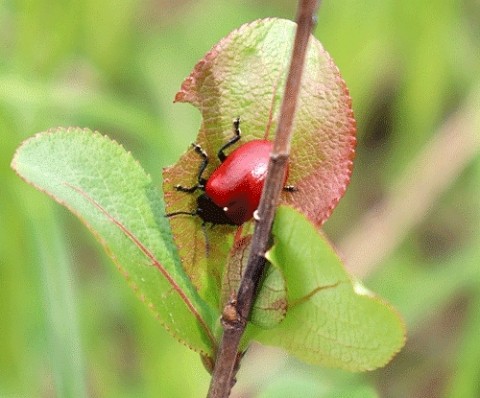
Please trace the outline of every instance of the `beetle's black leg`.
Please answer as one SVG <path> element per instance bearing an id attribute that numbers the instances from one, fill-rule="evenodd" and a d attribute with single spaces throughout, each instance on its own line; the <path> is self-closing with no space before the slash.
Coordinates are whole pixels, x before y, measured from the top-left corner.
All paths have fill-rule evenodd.
<path id="1" fill-rule="evenodd" d="M 180 215 L 196 216 L 198 212 L 194 211 L 189 212 L 185 211 L 177 211 L 175 212 L 165 214 L 165 217 L 169 218 L 170 217 Z"/>
<path id="2" fill-rule="evenodd" d="M 197 184 L 191 187 L 185 187 L 180 185 L 176 185 L 175 188 L 176 190 L 189 193 L 192 193 L 199 189 L 205 190 L 206 179 L 203 178 L 203 174 L 205 170 L 208 165 L 208 161 L 209 161 L 207 153 L 196 143 L 191 143 L 196 153 L 199 154 L 202 159 L 199 169 L 197 177 Z"/>
<path id="3" fill-rule="evenodd" d="M 169 218 L 175 216 L 180 215 L 195 216 L 199 215 L 198 210 L 199 209 L 190 212 L 186 211 L 178 211 L 170 213 L 165 214 L 165 217 Z M 208 258 L 210 250 L 210 246 L 206 227 L 206 223 L 207 222 L 203 221 L 201 227 L 202 227 L 202 231 L 205 238 L 205 243 L 206 255 Z"/>
<path id="4" fill-rule="evenodd" d="M 228 148 L 234 144 L 241 138 L 240 121 L 240 117 L 237 117 L 233 122 L 234 136 L 225 144 L 221 147 L 217 154 L 218 158 L 219 158 L 220 162 L 222 162 L 226 159 L 227 155 L 225 155 L 224 151 Z"/>

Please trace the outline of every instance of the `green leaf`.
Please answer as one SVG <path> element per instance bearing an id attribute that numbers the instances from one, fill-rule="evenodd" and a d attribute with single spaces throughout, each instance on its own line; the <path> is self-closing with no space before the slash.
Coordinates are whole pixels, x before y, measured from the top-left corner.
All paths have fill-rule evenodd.
<path id="1" fill-rule="evenodd" d="M 203 176 L 208 177 L 219 164 L 216 153 L 232 136 L 232 121 L 236 116 L 241 118 L 242 137 L 237 146 L 254 139 L 272 139 L 276 127 L 290 60 L 296 26 L 292 21 L 270 18 L 245 24 L 225 37 L 207 53 L 185 80 L 175 99 L 178 102 L 189 102 L 202 112 L 202 123 L 196 142 L 207 152 L 210 162 Z M 355 146 L 355 126 L 349 93 L 335 64 L 319 42 L 312 36 L 307 52 L 305 68 L 298 100 L 298 107 L 293 132 L 288 183 L 296 186 L 298 193 L 283 192 L 281 200 L 300 210 L 316 224 L 321 224 L 327 219 L 349 183 Z M 183 266 L 202 297 L 214 306 L 219 306 L 219 297 L 213 293 L 211 286 L 220 286 L 228 252 L 233 242 L 234 226 L 220 226 L 206 229 L 210 250 L 207 259 L 206 240 L 199 217 L 178 216 L 171 219 L 172 231 L 179 250 Z M 176 164 L 164 171 L 164 193 L 168 212 L 191 211 L 196 208 L 196 196 L 175 190 L 177 184 L 189 187 L 195 185 L 200 161 L 198 154 L 190 149 Z"/>
<path id="2" fill-rule="evenodd" d="M 93 233 L 117 265 L 132 287 L 164 326 L 172 335 L 192 349 L 206 355 L 211 355 L 215 344 L 212 331 L 217 315 L 198 295 L 182 269 L 172 240 L 168 223 L 164 216 L 163 202 L 157 189 L 138 163 L 117 143 L 97 133 L 77 128 L 64 129 L 59 128 L 35 136 L 25 141 L 17 151 L 11 165 L 24 180 L 46 193 L 73 212 Z"/>
<path id="3" fill-rule="evenodd" d="M 267 258 L 282 270 L 287 282 L 288 300 L 289 307 L 284 321 L 276 328 L 266 331 L 261 331 L 252 327 L 253 338 L 265 344 L 279 346 L 306 362 L 353 371 L 371 370 L 386 365 L 405 343 L 405 327 L 397 312 L 388 304 L 372 294 L 358 282 L 351 280 L 338 257 L 330 245 L 306 218 L 291 208 L 279 207 L 273 229 L 274 245 Z"/>
<path id="4" fill-rule="evenodd" d="M 253 304 L 250 317 L 250 321 L 257 326 L 266 329 L 274 327 L 284 319 L 287 309 L 287 293 L 285 280 L 279 268 L 270 263 L 266 271 L 260 288 Z M 231 298 L 232 293 L 237 292 L 247 264 L 251 246 L 251 241 L 252 235 L 248 235 L 236 241 L 232 249 L 226 269 L 222 285 L 222 308 L 228 303 Z"/>
<path id="5" fill-rule="evenodd" d="M 284 320 L 287 310 L 287 298 L 286 283 L 281 271 L 278 267 L 273 264 L 270 264 L 265 272 L 265 275 L 259 291 L 252 308 L 250 319 L 254 325 L 267 329 L 274 327 L 279 323 Z"/>

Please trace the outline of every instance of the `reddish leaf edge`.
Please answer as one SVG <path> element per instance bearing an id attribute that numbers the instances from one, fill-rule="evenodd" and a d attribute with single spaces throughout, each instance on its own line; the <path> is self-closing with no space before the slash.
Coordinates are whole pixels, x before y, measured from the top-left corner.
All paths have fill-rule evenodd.
<path id="1" fill-rule="evenodd" d="M 326 54 L 329 60 L 330 65 L 335 69 L 335 75 L 338 83 L 344 93 L 348 112 L 347 116 L 349 123 L 348 137 L 351 139 L 351 145 L 350 152 L 348 156 L 348 161 L 347 172 L 344 179 L 341 184 L 336 197 L 325 212 L 323 217 L 318 221 L 315 220 L 314 224 L 317 226 L 321 226 L 326 221 L 327 221 L 337 206 L 339 202 L 343 197 L 351 181 L 354 169 L 354 162 L 356 155 L 357 140 L 356 136 L 357 128 L 357 123 L 354 115 L 353 106 L 353 102 L 347 85 L 341 74 L 339 69 L 328 51 L 324 49 L 322 44 L 323 50 Z M 312 222 L 313 221 L 308 217 Z"/>
<path id="2" fill-rule="evenodd" d="M 67 209 L 79 219 L 87 228 L 101 245 L 141 301 L 144 302 L 149 309 L 165 330 L 166 330 L 179 342 L 200 355 L 208 357 L 215 354 L 217 343 L 212 331 L 191 302 L 181 291 L 167 271 L 155 257 L 152 252 L 141 243 L 136 236 L 129 231 L 117 220 L 85 193 L 78 188 L 66 182 L 64 184 L 80 194 L 100 211 L 116 226 L 121 230 L 123 234 L 135 244 L 138 248 L 162 274 L 185 303 L 206 333 L 211 344 L 212 352 L 206 352 L 190 345 L 185 340 L 180 337 L 165 323 L 155 311 L 154 303 L 146 301 L 146 297 L 141 294 L 137 284 L 132 281 L 128 273 L 118 261 L 105 240 L 101 236 L 80 214 L 66 203 L 21 175 L 17 170 L 16 165 L 17 156 L 24 146 L 30 142 L 36 140 L 45 135 L 54 135 L 58 129 L 63 129 L 64 132 L 68 133 L 81 131 L 106 140 L 122 148 L 127 154 L 131 156 L 131 152 L 125 150 L 125 148 L 115 140 L 96 131 L 93 131 L 87 128 L 75 127 L 59 127 L 57 128 L 52 128 L 44 132 L 38 133 L 24 140 L 16 150 L 10 166 L 21 179 L 39 191 L 52 198 L 53 200 Z M 141 167 L 140 163 L 136 159 L 132 157 L 135 162 Z"/>
<path id="3" fill-rule="evenodd" d="M 337 82 L 345 97 L 346 104 L 348 111 L 347 118 L 349 123 L 348 136 L 351 142 L 351 150 L 347 157 L 348 163 L 346 172 L 344 177 L 339 185 L 336 196 L 322 213 L 317 213 L 315 217 L 308 214 L 299 206 L 293 206 L 299 211 L 305 214 L 317 226 L 323 225 L 329 218 L 344 195 L 350 183 L 354 168 L 354 161 L 356 154 L 357 140 L 356 135 L 357 127 L 357 123 L 354 115 L 352 99 L 348 87 L 332 57 L 319 41 L 315 38 L 320 43 L 322 50 L 325 54 L 331 68 L 334 70 Z M 196 99 L 196 92 L 193 88 L 198 76 L 204 75 L 204 70 L 218 55 L 223 49 L 226 44 L 231 40 L 231 35 L 240 34 L 252 25 L 260 23 L 265 23 L 284 20 L 296 24 L 295 22 L 280 18 L 270 17 L 255 20 L 244 24 L 232 31 L 213 46 L 195 65 L 193 69 L 182 83 L 180 89 L 176 94 L 173 102 L 187 103 L 191 104 L 202 113 L 202 111 Z M 197 140 L 202 131 L 201 127 L 197 134 Z"/>

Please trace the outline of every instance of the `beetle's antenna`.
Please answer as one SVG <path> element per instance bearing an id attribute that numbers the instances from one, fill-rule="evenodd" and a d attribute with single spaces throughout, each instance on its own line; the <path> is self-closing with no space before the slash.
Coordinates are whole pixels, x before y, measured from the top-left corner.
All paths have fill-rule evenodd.
<path id="1" fill-rule="evenodd" d="M 170 218 L 178 215 L 197 216 L 198 216 L 198 211 L 190 211 L 192 212 L 184 211 L 178 211 L 174 212 L 165 214 L 165 218 Z M 206 222 L 202 222 L 202 230 L 205 240 L 206 257 L 209 257 L 210 249 L 210 245 L 207 232 L 206 226 Z"/>

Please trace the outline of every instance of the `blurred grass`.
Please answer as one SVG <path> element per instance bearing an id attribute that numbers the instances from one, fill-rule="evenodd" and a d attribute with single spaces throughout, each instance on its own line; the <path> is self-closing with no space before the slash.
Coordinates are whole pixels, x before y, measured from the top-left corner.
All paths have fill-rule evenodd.
<path id="1" fill-rule="evenodd" d="M 180 1 L 8 0 L 0 3 L 0 302 L 0 396 L 192 397 L 205 395 L 209 379 L 197 356 L 173 340 L 144 308 L 93 239 L 78 221 L 16 177 L 9 166 L 14 150 L 24 138 L 54 126 L 79 125 L 97 129 L 125 145 L 160 185 L 161 168 L 174 162 L 195 136 L 200 122 L 199 112 L 187 105 L 172 105 L 173 96 L 198 59 L 217 41 L 242 23 L 265 16 L 294 17 L 295 3 L 286 1 Z M 322 1 L 316 35 L 333 56 L 351 90 L 358 125 L 359 148 L 351 187 L 325 228 L 334 241 L 341 241 L 366 211 L 382 200 L 401 174 L 480 81 L 480 4 L 474 0 L 427 2 L 376 0 L 368 1 Z M 278 394 L 288 375 L 299 396 L 329 396 L 333 385 L 347 391 L 350 385 L 371 396 L 374 387 L 382 397 L 479 397 L 480 345 L 478 338 L 480 283 L 480 161 L 477 155 L 407 234 L 399 246 L 382 261 L 367 280 L 367 285 L 392 302 L 405 317 L 409 328 L 409 341 L 403 352 L 386 368 L 363 376 L 308 367 L 271 350 L 257 357 L 252 349 L 239 376 L 237 396 Z"/>

